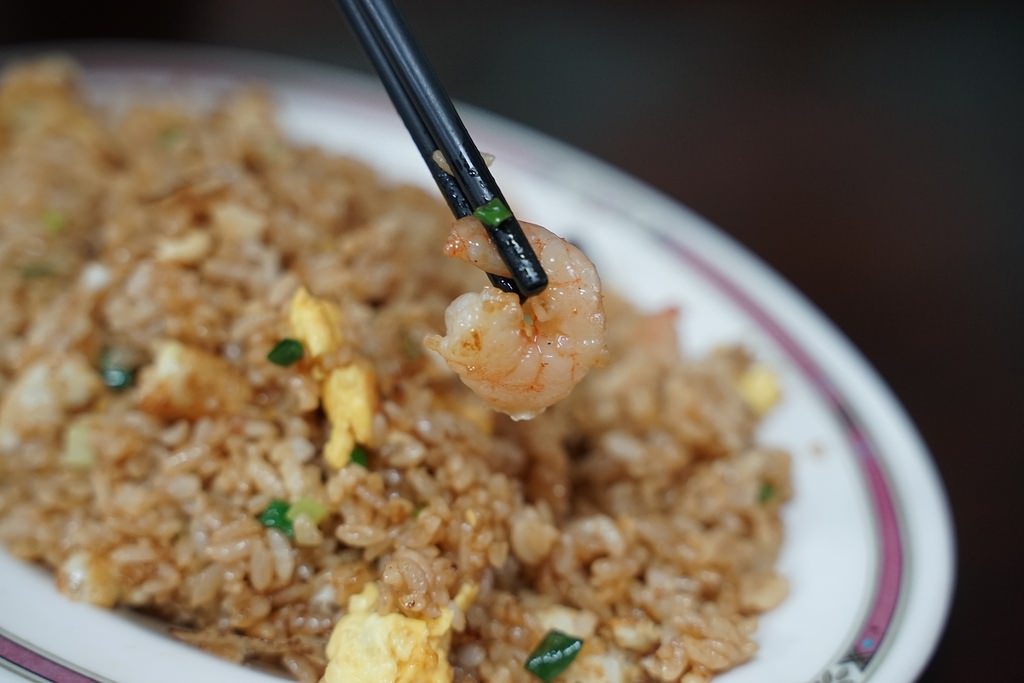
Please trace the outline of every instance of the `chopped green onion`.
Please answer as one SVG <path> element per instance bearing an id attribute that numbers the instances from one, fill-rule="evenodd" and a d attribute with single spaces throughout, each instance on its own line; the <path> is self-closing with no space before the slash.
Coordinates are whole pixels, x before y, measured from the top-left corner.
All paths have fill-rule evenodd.
<path id="1" fill-rule="evenodd" d="M 353 449 L 350 455 L 350 461 L 356 464 L 368 469 L 368 453 L 362 446 L 356 445 Z"/>
<path id="2" fill-rule="evenodd" d="M 103 382 L 107 387 L 116 391 L 121 391 L 133 386 L 135 379 L 135 365 L 129 362 L 126 353 L 115 348 L 105 348 L 101 354 L 99 362 L 99 368 Z"/>
<path id="3" fill-rule="evenodd" d="M 28 263 L 20 268 L 20 272 L 21 276 L 26 279 L 37 279 L 55 275 L 57 272 L 52 265 L 44 262 Z"/>
<path id="4" fill-rule="evenodd" d="M 420 515 L 427 506 L 424 504 L 416 504 L 412 512 L 412 516 L 414 519 L 419 517 Z"/>
<path id="5" fill-rule="evenodd" d="M 289 338 L 279 340 L 267 355 L 267 359 L 271 362 L 280 366 L 289 366 L 302 359 L 304 352 L 302 344 L 297 340 Z"/>
<path id="6" fill-rule="evenodd" d="M 489 227 L 495 227 L 512 216 L 512 213 L 500 198 L 495 198 L 476 209 L 473 214 L 480 222 Z"/>
<path id="7" fill-rule="evenodd" d="M 583 645 L 583 640 L 556 630 L 550 630 L 541 642 L 529 656 L 524 666 L 532 674 L 546 683 L 550 683 L 559 675 L 568 668 L 580 651 Z"/>
<path id="8" fill-rule="evenodd" d="M 758 501 L 761 503 L 767 503 L 775 497 L 776 491 L 773 484 L 766 482 L 761 485 L 758 494 Z"/>
<path id="9" fill-rule="evenodd" d="M 326 507 L 318 501 L 310 497 L 303 496 L 290 506 L 286 514 L 286 519 L 293 522 L 300 516 L 304 516 L 310 519 L 314 524 L 318 524 L 326 516 L 327 512 Z"/>
<path id="10" fill-rule="evenodd" d="M 67 222 L 67 216 L 62 212 L 56 209 L 49 209 L 44 214 L 42 218 L 44 224 L 48 232 L 53 235 L 60 234 L 66 228 Z"/>
<path id="11" fill-rule="evenodd" d="M 285 501 L 278 499 L 273 499 L 258 517 L 259 522 L 264 526 L 270 528 L 274 528 L 280 531 L 290 538 L 294 536 L 292 521 L 288 516 L 290 505 Z"/>
<path id="12" fill-rule="evenodd" d="M 183 137 L 184 133 L 182 128 L 176 126 L 172 126 L 161 131 L 159 138 L 160 145 L 167 150 L 172 147 Z"/>

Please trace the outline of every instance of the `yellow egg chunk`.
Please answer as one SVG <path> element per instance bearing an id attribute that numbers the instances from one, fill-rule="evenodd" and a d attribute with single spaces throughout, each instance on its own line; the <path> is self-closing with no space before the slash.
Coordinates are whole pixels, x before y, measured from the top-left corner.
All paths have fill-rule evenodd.
<path id="1" fill-rule="evenodd" d="M 374 371 L 366 362 L 356 361 L 345 366 L 332 369 L 323 377 L 323 369 L 314 367 L 314 378 L 323 378 L 321 385 L 321 401 L 331 427 L 331 434 L 324 450 L 324 457 L 330 465 L 339 469 L 348 463 L 353 449 L 358 443 L 367 444 L 371 441 L 373 416 L 378 404 Z M 294 336 L 301 341 L 313 359 L 336 350 L 345 342 L 341 330 L 342 316 L 339 308 L 330 302 L 313 296 L 303 286 L 296 291 L 290 306 L 289 320 Z"/>
<path id="2" fill-rule="evenodd" d="M 289 322 L 295 337 L 302 343 L 313 359 L 341 348 L 344 339 L 341 329 L 342 319 L 340 309 L 331 302 L 312 296 L 305 287 L 300 287 L 293 297 L 289 311 Z"/>
<path id="3" fill-rule="evenodd" d="M 444 610 L 440 616 L 431 620 L 414 619 L 398 614 L 379 615 L 373 609 L 380 592 L 374 583 L 368 583 L 361 593 L 349 598 L 348 612 L 335 626 L 327 647 L 328 664 L 320 683 L 451 683 L 453 672 L 447 660 L 452 616 L 450 610 Z"/>
<path id="4" fill-rule="evenodd" d="M 761 416 L 768 412 L 781 399 L 781 390 L 775 374 L 762 364 L 755 364 L 745 371 L 737 380 L 737 388 L 746 403 L 756 415 Z"/>
<path id="5" fill-rule="evenodd" d="M 352 450 L 357 443 L 369 444 L 371 440 L 373 416 L 377 406 L 377 392 L 374 372 L 368 364 L 357 362 L 330 371 L 322 386 L 322 401 L 325 413 L 332 427 L 331 435 L 325 447 L 324 456 L 328 463 L 335 467 L 341 467 L 348 463 Z"/>
<path id="6" fill-rule="evenodd" d="M 475 583 L 467 583 L 462 585 L 452 601 L 464 612 L 475 602 L 479 592 L 479 585 Z"/>

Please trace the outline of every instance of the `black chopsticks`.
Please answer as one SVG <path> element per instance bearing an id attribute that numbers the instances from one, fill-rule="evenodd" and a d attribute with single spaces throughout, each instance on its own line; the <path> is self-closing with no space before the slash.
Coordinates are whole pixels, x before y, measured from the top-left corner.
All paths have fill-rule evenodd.
<path id="1" fill-rule="evenodd" d="M 406 28 L 390 0 L 336 0 L 378 73 L 383 84 L 453 214 L 460 218 L 474 213 L 486 227 L 497 250 L 512 274 L 511 279 L 490 274 L 491 283 L 506 291 L 517 292 L 523 298 L 540 293 L 547 286 L 547 276 L 515 217 L 508 208 L 503 195 L 445 91 Z M 444 158 L 449 170 L 443 169 L 434 158 L 438 150 Z"/>

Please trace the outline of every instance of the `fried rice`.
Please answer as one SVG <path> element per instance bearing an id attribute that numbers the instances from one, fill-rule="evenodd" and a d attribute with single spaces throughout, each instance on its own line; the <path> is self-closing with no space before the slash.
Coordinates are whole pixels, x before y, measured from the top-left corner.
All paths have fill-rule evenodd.
<path id="1" fill-rule="evenodd" d="M 447 656 L 454 681 L 534 681 L 523 662 L 551 628 L 573 634 L 585 643 L 565 680 L 703 682 L 754 657 L 757 616 L 783 601 L 788 585 L 774 568 L 783 534 L 779 510 L 791 494 L 788 454 L 757 444 L 754 433 L 767 404 L 750 393 L 766 372 L 737 347 L 696 359 L 680 356 L 673 312 L 642 313 L 610 294 L 606 300 L 610 360 L 564 401 L 532 421 L 518 423 L 489 411 L 421 341 L 443 327 L 444 308 L 459 293 L 482 286 L 480 272 L 445 258 L 440 249 L 451 219 L 434 197 L 416 188 L 385 183 L 363 162 L 291 143 L 276 127 L 271 99 L 257 91 L 239 91 L 208 107 L 147 99 L 126 109 L 102 108 L 80 92 L 73 64 L 48 59 L 8 70 L 0 91 L 0 538 L 11 554 L 54 569 L 57 587 L 70 598 L 157 615 L 175 636 L 223 657 L 282 668 L 302 682 L 320 679 L 327 663 L 326 642 L 350 601 L 372 582 L 379 592 L 375 612 L 422 620 L 451 615 Z M 337 309 L 350 345 L 323 361 L 338 368 L 358 356 L 371 366 L 378 397 L 365 461 L 334 467 L 322 455 L 332 427 L 322 409 L 318 367 L 305 360 L 288 366 L 268 362 L 268 351 L 291 334 L 288 306 L 302 287 Z M 288 532 L 267 522 L 268 505 L 312 500 L 321 513 L 295 518 Z M 469 585 L 475 599 L 454 600 Z"/>

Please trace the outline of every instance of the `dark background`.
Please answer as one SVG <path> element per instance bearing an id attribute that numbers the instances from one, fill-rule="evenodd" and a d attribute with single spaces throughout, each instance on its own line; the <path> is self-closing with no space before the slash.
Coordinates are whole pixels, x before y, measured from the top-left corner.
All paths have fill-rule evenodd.
<path id="1" fill-rule="evenodd" d="M 1020 676 L 1017 628 L 1024 594 L 1020 579 L 1022 524 L 1016 519 L 1022 477 L 1024 312 L 1021 268 L 1024 252 L 1024 10 L 1012 4 L 848 3 L 553 0 L 399 2 L 454 96 L 551 134 L 619 166 L 689 205 L 760 255 L 805 293 L 859 346 L 907 406 L 934 454 L 950 495 L 958 534 L 957 593 L 946 635 L 922 681 L 958 681 Z M 232 0 L 51 2 L 3 2 L 0 43 L 116 38 L 181 40 L 260 49 L 366 70 L 359 50 L 329 0 Z"/>

